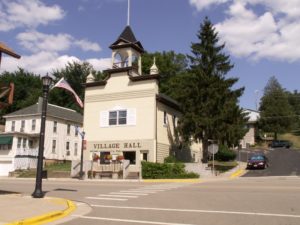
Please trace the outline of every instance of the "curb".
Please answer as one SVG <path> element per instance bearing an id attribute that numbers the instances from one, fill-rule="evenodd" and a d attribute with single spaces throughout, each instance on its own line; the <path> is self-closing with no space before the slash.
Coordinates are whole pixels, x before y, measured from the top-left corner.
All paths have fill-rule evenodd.
<path id="1" fill-rule="evenodd" d="M 64 201 L 67 206 L 68 206 L 67 209 L 60 211 L 55 211 L 42 215 L 41 215 L 27 219 L 22 220 L 6 224 L 7 225 L 30 225 L 37 224 L 35 225 L 49 223 L 67 216 L 68 215 L 76 209 L 76 206 L 72 201 L 65 199 L 52 198 L 52 200 Z"/>
<path id="2" fill-rule="evenodd" d="M 229 178 L 232 179 L 234 179 L 241 176 L 245 171 L 244 169 L 238 169 L 237 171 L 231 174 Z"/>

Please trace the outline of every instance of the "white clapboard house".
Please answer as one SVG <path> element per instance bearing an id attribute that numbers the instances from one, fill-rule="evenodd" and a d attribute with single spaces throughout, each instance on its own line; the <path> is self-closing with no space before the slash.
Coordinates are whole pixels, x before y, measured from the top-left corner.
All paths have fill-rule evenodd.
<path id="1" fill-rule="evenodd" d="M 33 105 L 3 116 L 6 120 L 4 132 L 0 134 L 0 176 L 7 176 L 10 171 L 21 169 L 36 168 L 39 143 L 40 130 L 42 106 L 42 98 L 40 98 L 38 102 Z M 76 126 L 81 129 L 83 120 L 82 115 L 73 110 L 66 108 L 50 104 L 47 105 L 47 112 L 45 134 L 44 153 L 45 161 L 50 160 L 76 160 L 80 159 L 81 149 L 81 137 L 77 131 Z"/>

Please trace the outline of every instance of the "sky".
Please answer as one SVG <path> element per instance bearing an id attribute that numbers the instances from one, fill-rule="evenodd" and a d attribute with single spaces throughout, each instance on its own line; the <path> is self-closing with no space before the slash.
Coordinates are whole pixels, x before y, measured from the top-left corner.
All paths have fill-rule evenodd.
<path id="1" fill-rule="evenodd" d="M 234 67 L 227 76 L 240 78 L 234 88 L 245 87 L 245 91 L 239 102 L 241 107 L 256 110 L 259 104 L 259 100 L 263 94 L 263 90 L 271 76 L 275 76 L 284 89 L 289 91 L 300 90 L 300 0 L 130 0 L 130 25 L 136 37 L 148 52 L 163 51 L 173 51 L 177 53 L 190 54 L 191 43 L 198 41 L 196 35 L 203 20 L 206 16 L 212 21 L 219 36 L 220 44 L 225 43 L 225 53 L 229 55 Z M 0 71 L 15 71 L 19 67 L 40 75 L 50 74 L 54 70 L 64 68 L 67 62 L 74 61 L 89 61 L 96 70 L 103 70 L 111 67 L 111 50 L 108 46 L 116 40 L 127 24 L 128 14 L 128 0 L 0 0 L 0 40 L 21 55 L 21 59 L 16 59 L 3 55 Z"/>

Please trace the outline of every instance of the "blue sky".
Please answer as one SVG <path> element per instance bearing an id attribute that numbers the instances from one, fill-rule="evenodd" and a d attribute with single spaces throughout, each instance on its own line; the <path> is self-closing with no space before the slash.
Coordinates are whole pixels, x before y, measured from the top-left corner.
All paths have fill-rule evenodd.
<path id="1" fill-rule="evenodd" d="M 245 108 L 256 109 L 256 104 L 263 93 L 263 89 L 271 76 L 275 76 L 283 87 L 290 91 L 299 90 L 300 78 L 300 0 L 157 0 L 131 0 L 130 24 L 137 38 L 148 52 L 174 50 L 175 52 L 189 54 L 191 43 L 197 41 L 196 34 L 204 17 L 208 16 L 215 25 L 222 43 L 226 42 L 226 50 L 235 66 L 228 76 L 239 77 L 236 87 L 246 86 L 244 94 L 240 99 L 240 105 Z M 126 25 L 127 21 L 127 0 L 54 0 L 50 1 L 42 0 L 0 0 L 0 41 L 6 44 L 23 57 L 19 60 L 6 56 L 2 58 L 1 72 L 5 70 L 13 71 L 20 67 L 32 72 L 43 75 L 56 69 L 64 67 L 68 61 L 89 61 L 96 69 L 101 70 L 110 67 L 111 50 L 107 47 L 114 42 Z"/>

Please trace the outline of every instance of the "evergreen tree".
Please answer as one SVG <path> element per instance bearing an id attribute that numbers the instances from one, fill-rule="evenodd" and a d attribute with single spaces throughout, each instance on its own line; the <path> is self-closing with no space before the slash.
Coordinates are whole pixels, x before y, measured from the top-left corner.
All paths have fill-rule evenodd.
<path id="1" fill-rule="evenodd" d="M 202 141 L 203 145 L 203 152 L 202 161 L 206 163 L 208 159 L 208 145 L 210 139 L 217 140 L 228 145 L 237 144 L 246 132 L 244 128 L 247 119 L 238 105 L 238 98 L 242 95 L 244 88 L 232 90 L 232 86 L 238 81 L 234 78 L 225 79 L 225 76 L 233 67 L 228 56 L 221 52 L 226 45 L 219 45 L 218 35 L 209 19 L 207 17 L 201 25 L 198 35 L 199 42 L 193 43 L 191 47 L 193 55 L 187 57 L 190 59 L 190 68 L 187 73 L 183 73 L 176 77 L 170 82 L 171 96 L 181 103 L 183 112 L 183 116 L 180 122 L 180 132 L 187 138 L 193 137 L 194 141 Z"/>
<path id="2" fill-rule="evenodd" d="M 274 132 L 274 138 L 277 139 L 277 134 L 280 133 L 285 132 L 290 130 L 293 122 L 295 118 L 295 115 L 288 101 L 288 95 L 274 76 L 272 76 L 269 80 L 267 84 L 264 89 L 264 94 L 261 100 L 260 109 L 260 125 L 261 129 L 265 132 Z"/>

